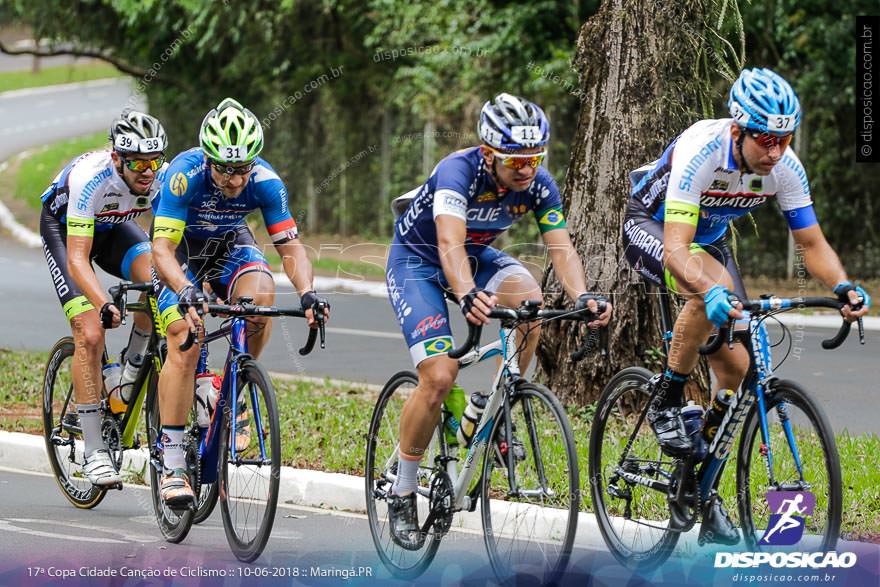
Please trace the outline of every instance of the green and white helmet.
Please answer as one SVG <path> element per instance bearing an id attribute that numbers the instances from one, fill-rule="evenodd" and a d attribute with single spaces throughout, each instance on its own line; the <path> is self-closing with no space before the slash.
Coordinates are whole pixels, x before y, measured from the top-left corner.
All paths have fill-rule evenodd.
<path id="1" fill-rule="evenodd" d="M 263 148 L 263 132 L 260 122 L 251 111 L 232 98 L 225 98 L 217 107 L 208 112 L 202 123 L 200 133 L 200 145 L 207 158 L 220 163 L 235 163 L 248 162 L 256 158 Z"/>

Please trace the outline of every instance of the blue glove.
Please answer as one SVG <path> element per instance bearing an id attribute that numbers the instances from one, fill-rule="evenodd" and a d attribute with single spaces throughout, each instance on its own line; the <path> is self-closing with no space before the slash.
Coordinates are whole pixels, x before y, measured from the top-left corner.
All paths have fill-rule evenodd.
<path id="1" fill-rule="evenodd" d="M 855 290 L 857 294 L 863 298 L 862 305 L 864 307 L 870 308 L 871 299 L 868 293 L 860 286 L 853 286 L 851 282 L 842 282 L 834 287 L 833 291 L 840 302 L 852 306 L 848 293 Z"/>
<path id="2" fill-rule="evenodd" d="M 720 327 L 727 323 L 729 319 L 729 312 L 734 309 L 728 298 L 730 294 L 727 289 L 719 285 L 714 285 L 707 293 L 704 298 L 707 317 L 716 327 Z"/>

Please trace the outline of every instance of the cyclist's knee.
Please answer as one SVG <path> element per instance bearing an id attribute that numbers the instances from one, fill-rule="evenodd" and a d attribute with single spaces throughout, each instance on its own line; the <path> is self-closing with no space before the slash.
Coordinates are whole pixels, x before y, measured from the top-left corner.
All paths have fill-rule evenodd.
<path id="1" fill-rule="evenodd" d="M 439 407 L 449 392 L 455 380 L 457 373 L 457 365 L 446 357 L 438 357 L 434 359 L 428 359 L 419 365 L 418 371 L 419 375 L 419 387 L 427 401 L 433 406 Z"/>
<path id="2" fill-rule="evenodd" d="M 177 320 L 168 325 L 166 333 L 168 344 L 168 351 L 167 362 L 172 365 L 180 368 L 191 369 L 195 369 L 200 353 L 198 344 L 193 344 L 191 348 L 186 351 L 180 351 L 178 347 L 187 340 L 189 331 L 188 325 L 185 320 Z"/>
<path id="3" fill-rule="evenodd" d="M 85 315 L 81 315 L 74 317 L 71 321 L 71 327 L 77 348 L 85 351 L 87 355 L 96 357 L 102 354 L 104 346 L 104 330 L 98 321 Z"/>

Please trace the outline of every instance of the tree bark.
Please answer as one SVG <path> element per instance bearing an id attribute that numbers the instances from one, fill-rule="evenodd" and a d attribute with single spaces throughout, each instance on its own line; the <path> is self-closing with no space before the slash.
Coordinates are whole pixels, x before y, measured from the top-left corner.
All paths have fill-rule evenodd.
<path id="1" fill-rule="evenodd" d="M 706 90 L 696 74 L 709 10 L 709 0 L 699 0 L 683 3 L 657 3 L 651 0 L 605 0 L 596 15 L 585 23 L 579 35 L 575 65 L 581 76 L 582 104 L 562 197 L 573 241 L 586 269 L 588 290 L 608 294 L 614 305 L 614 316 L 604 336 L 608 341 L 606 356 L 593 355 L 574 365 L 568 355 L 581 345 L 583 327 L 575 324 L 554 322 L 545 327 L 538 350 L 539 376 L 563 399 L 583 405 L 596 400 L 606 382 L 619 370 L 629 365 L 644 365 L 657 371 L 661 364 L 654 349 L 662 348 L 655 288 L 648 294 L 639 275 L 631 269 L 624 256 L 621 232 L 630 191 L 628 172 L 658 158 L 669 141 L 701 116 L 698 110 Z M 550 266 L 544 276 L 545 301 L 549 307 L 561 307 L 564 303 L 561 285 Z"/>

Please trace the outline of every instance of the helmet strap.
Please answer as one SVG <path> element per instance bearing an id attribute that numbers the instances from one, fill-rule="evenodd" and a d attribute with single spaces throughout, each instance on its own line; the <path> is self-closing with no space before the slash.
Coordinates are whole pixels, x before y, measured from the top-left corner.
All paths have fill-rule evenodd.
<path id="1" fill-rule="evenodd" d="M 498 190 L 499 197 L 503 198 L 508 190 L 501 182 L 497 173 L 497 158 L 493 156 L 492 165 L 489 170 Z"/>
<path id="2" fill-rule="evenodd" d="M 743 153 L 743 145 L 745 138 L 747 130 L 741 126 L 739 136 L 735 144 L 741 163 L 741 169 L 743 173 L 750 174 L 754 171 L 749 167 L 745 157 Z"/>

